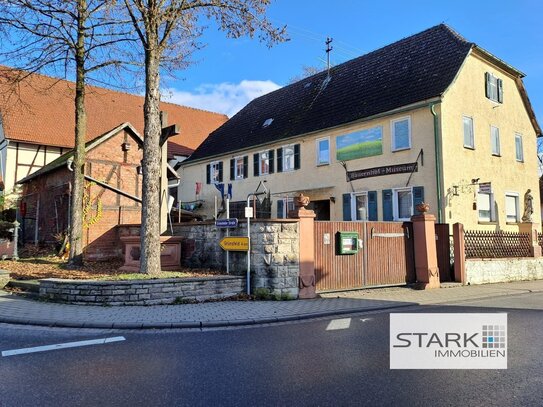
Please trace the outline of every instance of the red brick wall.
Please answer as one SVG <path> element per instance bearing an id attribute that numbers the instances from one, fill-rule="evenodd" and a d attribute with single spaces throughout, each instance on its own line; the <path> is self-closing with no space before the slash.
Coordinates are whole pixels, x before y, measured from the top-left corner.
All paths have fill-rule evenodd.
<path id="1" fill-rule="evenodd" d="M 90 184 L 86 181 L 92 202 L 91 217 L 95 217 L 98 209 L 97 202 L 101 202 L 102 210 L 100 216 L 96 218 L 96 222 L 85 228 L 83 237 L 85 256 L 87 260 L 102 260 L 121 256 L 122 248 L 116 226 L 124 224 L 138 224 L 141 220 L 141 205 L 132 199 L 124 197 L 97 184 Z M 121 132 L 87 152 L 85 174 L 134 196 L 141 197 L 141 175 L 138 176 L 136 167 L 140 165 L 142 153 L 136 142 L 127 132 Z M 66 166 L 36 178 L 23 186 L 23 200 L 34 201 L 39 197 L 39 241 L 43 243 L 53 243 L 57 227 L 63 230 L 67 230 L 69 186 L 71 175 Z M 129 151 L 123 151 L 122 144 L 127 142 L 131 145 Z M 27 232 L 26 241 L 33 241 L 33 234 Z M 55 198 L 57 203 L 55 213 Z M 33 216 L 27 213 L 27 217 Z"/>

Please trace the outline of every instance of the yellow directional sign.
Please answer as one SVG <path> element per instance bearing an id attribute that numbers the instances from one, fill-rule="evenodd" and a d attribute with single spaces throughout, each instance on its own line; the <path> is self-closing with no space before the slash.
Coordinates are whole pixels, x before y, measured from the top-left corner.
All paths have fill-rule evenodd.
<path id="1" fill-rule="evenodd" d="M 223 250 L 230 251 L 249 251 L 249 237 L 235 236 L 237 237 L 225 237 L 219 242 L 220 246 Z"/>

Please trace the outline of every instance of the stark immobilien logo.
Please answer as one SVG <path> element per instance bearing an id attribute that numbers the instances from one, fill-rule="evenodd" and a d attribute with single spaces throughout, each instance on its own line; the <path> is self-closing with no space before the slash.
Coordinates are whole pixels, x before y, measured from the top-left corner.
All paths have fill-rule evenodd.
<path id="1" fill-rule="evenodd" d="M 491 313 L 487 314 L 475 313 L 458 314 L 454 313 L 444 314 L 390 314 L 390 369 L 507 369 L 507 313 Z"/>

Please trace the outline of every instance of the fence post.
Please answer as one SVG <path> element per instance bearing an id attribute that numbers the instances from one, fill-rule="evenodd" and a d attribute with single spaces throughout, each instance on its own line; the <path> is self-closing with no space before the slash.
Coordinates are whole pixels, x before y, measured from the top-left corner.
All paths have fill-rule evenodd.
<path id="1" fill-rule="evenodd" d="M 542 249 L 539 244 L 538 237 L 538 231 L 535 223 L 529 222 L 523 222 L 519 224 L 519 232 L 528 234 L 530 238 L 530 253 L 531 257 L 537 258 L 542 256 Z"/>
<path id="2" fill-rule="evenodd" d="M 15 260 L 19 260 L 18 251 L 18 235 L 20 223 L 16 220 L 13 223 L 14 226 L 13 231 L 13 250 L 12 259 Z"/>
<path id="3" fill-rule="evenodd" d="M 464 229 L 463 224 L 459 223 L 455 223 L 453 226 L 454 254 L 454 273 L 455 281 L 464 284 L 466 283 L 465 278 L 465 250 Z"/>
<path id="4" fill-rule="evenodd" d="M 413 223 L 415 266 L 417 282 L 417 288 L 421 289 L 440 288 L 439 267 L 438 269 L 436 242 L 435 221 L 436 219 L 434 215 L 423 212 L 419 215 L 412 216 L 411 220 Z M 429 208 L 419 208 L 420 204 L 416 210 L 427 209 Z"/>
<path id="5" fill-rule="evenodd" d="M 316 215 L 314 211 L 306 209 L 309 199 L 301 194 L 295 200 L 296 209 L 288 213 L 288 217 L 299 219 L 299 275 L 298 279 L 299 285 L 299 293 L 298 298 L 303 299 L 316 298 L 315 258 L 315 239 L 314 222 Z"/>

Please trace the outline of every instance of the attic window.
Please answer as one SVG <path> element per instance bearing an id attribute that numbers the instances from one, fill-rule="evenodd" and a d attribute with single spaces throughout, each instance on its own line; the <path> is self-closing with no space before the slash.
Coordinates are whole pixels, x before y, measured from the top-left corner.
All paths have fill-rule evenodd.
<path id="1" fill-rule="evenodd" d="M 273 118 L 269 118 L 265 120 L 262 126 L 262 128 L 266 128 L 270 126 L 272 123 L 274 119 Z"/>

